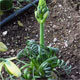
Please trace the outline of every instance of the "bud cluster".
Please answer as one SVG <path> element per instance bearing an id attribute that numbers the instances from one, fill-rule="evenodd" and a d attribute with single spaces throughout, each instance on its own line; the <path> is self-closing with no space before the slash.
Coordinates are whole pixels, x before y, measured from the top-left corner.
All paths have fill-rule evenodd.
<path id="1" fill-rule="evenodd" d="M 35 12 L 35 16 L 38 22 L 40 23 L 44 23 L 45 22 L 47 17 L 48 17 L 49 13 L 49 10 L 46 4 L 46 1 L 44 0 L 39 0 L 39 3 L 36 11 Z"/>

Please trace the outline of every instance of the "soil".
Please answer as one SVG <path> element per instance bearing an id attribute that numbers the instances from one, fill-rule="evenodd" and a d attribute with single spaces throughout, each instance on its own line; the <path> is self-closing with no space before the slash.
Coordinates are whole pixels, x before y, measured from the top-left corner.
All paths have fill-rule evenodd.
<path id="1" fill-rule="evenodd" d="M 47 45 L 51 45 L 52 47 L 56 47 L 60 49 L 60 54 L 62 55 L 58 57 L 64 60 L 64 61 L 68 61 L 71 66 L 72 64 L 72 70 L 69 76 L 65 75 L 63 75 L 61 76 L 61 80 L 80 80 L 80 12 L 79 7 L 76 11 L 75 7 L 71 6 L 74 5 L 74 0 L 73 1 L 73 4 L 71 2 L 72 0 L 57 0 L 54 5 L 54 0 L 53 2 L 52 0 L 48 2 L 48 6 L 50 10 L 50 14 L 46 22 L 45 27 L 45 44 Z M 20 50 L 24 48 L 26 44 L 25 44 L 27 40 L 33 39 L 37 41 L 38 43 L 39 39 L 39 25 L 36 20 L 34 16 L 34 12 L 35 8 L 34 7 L 32 8 L 20 15 L 16 18 L 7 24 L 2 27 L 0 31 L 0 41 L 4 42 L 8 47 L 8 51 L 4 53 L 0 53 L 0 57 L 4 57 L 15 56 Z M 22 21 L 21 22 L 23 25 L 23 27 L 21 27 L 18 25 L 18 21 Z M 3 31 L 4 32 L 7 31 L 7 34 L 5 35 L 3 35 Z"/>

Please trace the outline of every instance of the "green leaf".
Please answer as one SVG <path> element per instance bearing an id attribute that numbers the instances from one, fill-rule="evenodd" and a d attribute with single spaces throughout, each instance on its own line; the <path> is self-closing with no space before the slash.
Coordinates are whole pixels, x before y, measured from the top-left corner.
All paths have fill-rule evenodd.
<path id="1" fill-rule="evenodd" d="M 19 68 L 11 61 L 10 60 L 6 60 L 5 65 L 5 66 L 10 73 L 11 74 L 17 77 L 20 77 L 21 76 L 21 72 Z"/>
<path id="2" fill-rule="evenodd" d="M 0 42 L 0 52 L 3 52 L 7 51 L 8 48 L 7 47 L 4 43 Z"/>
<path id="3" fill-rule="evenodd" d="M 1 62 L 0 65 L 0 73 L 4 64 L 4 62 Z"/>

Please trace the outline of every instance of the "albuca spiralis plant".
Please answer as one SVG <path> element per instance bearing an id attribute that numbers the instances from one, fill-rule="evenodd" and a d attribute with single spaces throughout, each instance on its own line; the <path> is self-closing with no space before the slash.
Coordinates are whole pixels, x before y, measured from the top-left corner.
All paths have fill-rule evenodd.
<path id="1" fill-rule="evenodd" d="M 21 67 L 21 69 L 23 73 L 22 77 L 27 80 L 36 80 L 38 78 L 46 78 L 48 80 L 58 80 L 58 70 L 57 72 L 56 68 L 60 68 L 64 70 L 67 74 L 69 74 L 71 70 L 71 66 L 68 66 L 68 65 L 67 61 L 66 63 L 62 60 L 58 59 L 58 57 L 56 55 L 58 52 L 59 51 L 58 48 L 48 47 L 50 46 L 45 46 L 44 41 L 45 41 L 44 38 L 44 25 L 47 18 L 49 14 L 49 10 L 46 4 L 46 1 L 44 0 L 39 0 L 38 6 L 36 11 L 35 12 L 35 16 L 37 20 L 40 25 L 40 45 L 39 45 L 33 40 L 28 40 L 26 43 L 27 46 L 19 53 L 18 53 L 17 57 L 20 58 L 26 56 L 27 56 L 27 59 L 28 57 L 30 61 L 27 63 L 25 63 L 25 65 Z"/>
<path id="2" fill-rule="evenodd" d="M 2 66 L 5 65 L 9 72 L 15 76 L 21 76 L 21 80 L 35 80 L 39 78 L 39 79 L 44 78 L 46 78 L 48 80 L 59 80 L 59 76 L 60 74 L 57 69 L 58 68 L 63 69 L 67 75 L 68 74 L 71 72 L 71 66 L 68 65 L 68 62 L 65 63 L 64 60 L 62 60 L 58 59 L 57 54 L 59 51 L 59 49 L 58 48 L 54 48 L 49 46 L 45 46 L 44 33 L 44 25 L 47 18 L 49 14 L 49 10 L 46 4 L 46 1 L 44 0 L 39 0 L 38 6 L 36 11 L 35 12 L 35 17 L 40 25 L 40 44 L 38 44 L 33 40 L 28 40 L 26 43 L 27 46 L 18 53 L 16 57 L 11 57 L 13 58 L 6 59 L 1 62 L 1 66 Z M 20 72 L 18 68 L 17 69 L 18 72 L 15 73 L 13 70 L 11 71 L 12 68 L 9 69 L 10 66 L 12 67 L 13 64 L 14 68 L 13 68 L 15 71 L 16 66 L 10 61 L 13 60 L 15 59 L 19 62 L 23 64 L 24 65 L 20 68 Z M 24 61 L 26 60 L 22 61 L 21 58 L 25 57 L 23 58 L 27 57 L 29 60 L 28 62 Z M 8 63 L 10 64 L 9 66 Z M 22 71 L 22 76 L 21 74 Z M 1 69 L 3 67 L 0 68 Z"/>

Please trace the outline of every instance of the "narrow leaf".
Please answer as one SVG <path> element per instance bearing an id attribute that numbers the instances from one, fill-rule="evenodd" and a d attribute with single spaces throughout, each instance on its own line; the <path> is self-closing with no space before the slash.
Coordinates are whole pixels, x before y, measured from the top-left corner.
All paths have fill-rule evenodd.
<path id="1" fill-rule="evenodd" d="M 0 73 L 4 64 L 4 62 L 1 62 L 0 65 Z"/>

